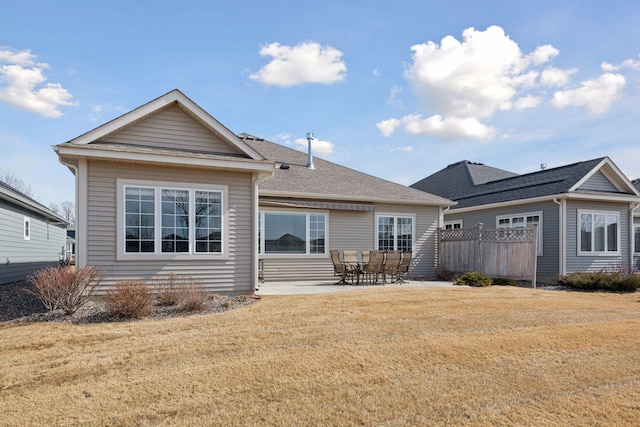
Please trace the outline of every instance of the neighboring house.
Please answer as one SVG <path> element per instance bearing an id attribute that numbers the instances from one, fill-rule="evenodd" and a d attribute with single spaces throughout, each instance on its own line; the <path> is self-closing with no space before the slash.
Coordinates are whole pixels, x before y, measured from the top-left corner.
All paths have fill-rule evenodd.
<path id="1" fill-rule="evenodd" d="M 266 280 L 294 280 L 332 278 L 333 271 L 328 249 L 406 248 L 415 250 L 414 274 L 433 276 L 435 260 L 435 235 L 443 208 L 452 205 L 451 201 L 360 173 L 317 158 L 314 169 L 307 168 L 306 154 L 246 135 L 237 136 L 179 91 L 174 90 L 79 137 L 54 147 L 61 162 L 69 167 L 76 176 L 76 266 L 94 265 L 105 273 L 103 291 L 118 281 L 128 279 L 146 280 L 173 272 L 192 276 L 202 282 L 207 290 L 218 292 L 252 292 L 257 285 L 259 259 L 263 259 Z"/>
<path id="2" fill-rule="evenodd" d="M 3 182 L 0 183 L 0 285 L 17 281 L 25 280 L 28 276 L 43 268 L 58 265 L 64 254 L 67 221 L 49 209 Z"/>
<path id="3" fill-rule="evenodd" d="M 591 160 L 521 175 L 466 161 L 456 163 L 412 185 L 412 187 L 452 199 L 458 203 L 444 213 L 444 228 L 471 228 L 482 222 L 484 228 L 505 228 L 538 225 L 539 232 L 538 247 L 538 278 L 551 279 L 558 275 L 574 271 L 607 269 L 619 266 L 630 266 L 634 261 L 634 214 L 637 220 L 640 192 L 608 157 Z M 461 192 L 446 183 L 458 182 L 465 191 Z"/>
<path id="4" fill-rule="evenodd" d="M 640 270 L 640 208 L 634 210 L 634 232 L 633 236 L 634 246 L 634 263 L 636 270 Z M 632 181 L 633 185 L 640 191 L 640 178 L 639 178 Z"/>

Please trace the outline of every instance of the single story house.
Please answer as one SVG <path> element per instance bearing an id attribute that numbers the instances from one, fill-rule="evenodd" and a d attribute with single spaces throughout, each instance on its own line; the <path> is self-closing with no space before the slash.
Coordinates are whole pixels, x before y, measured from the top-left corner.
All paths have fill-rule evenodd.
<path id="1" fill-rule="evenodd" d="M 65 246 L 67 221 L 35 200 L 3 182 L 0 181 L 0 285 L 23 280 L 40 269 L 52 266 L 58 265 L 64 254 Z"/>
<path id="2" fill-rule="evenodd" d="M 207 290 L 222 293 L 249 293 L 258 286 L 259 265 L 264 265 L 264 280 L 295 280 L 333 278 L 329 249 L 411 249 L 414 253 L 411 275 L 434 276 L 436 237 L 443 209 L 453 204 L 450 200 L 393 183 L 320 159 L 310 164 L 311 156 L 247 134 L 236 135 L 178 90 L 174 90 L 74 139 L 53 147 L 60 159 L 76 176 L 76 266 L 96 266 L 105 273 L 103 291 L 118 281 L 128 279 L 146 280 L 171 273 L 190 275 L 201 281 Z"/>
<path id="3" fill-rule="evenodd" d="M 595 159 L 521 175 L 473 162 L 463 161 L 451 165 L 415 183 L 411 187 L 454 200 L 457 204 L 444 212 L 444 228 L 472 228 L 481 222 L 485 228 L 509 228 L 539 225 L 537 274 L 540 279 L 552 279 L 558 275 L 576 271 L 597 270 L 632 266 L 638 253 L 638 237 L 640 192 L 608 157 Z"/>

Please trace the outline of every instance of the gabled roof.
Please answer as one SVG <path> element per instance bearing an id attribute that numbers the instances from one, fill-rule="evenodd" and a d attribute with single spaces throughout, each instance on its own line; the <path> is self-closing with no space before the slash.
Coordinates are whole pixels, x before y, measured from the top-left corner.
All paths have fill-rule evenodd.
<path id="1" fill-rule="evenodd" d="M 604 157 L 559 167 L 487 182 L 469 187 L 465 187 L 465 191 L 451 198 L 458 203 L 454 209 L 461 209 L 469 207 L 545 197 L 569 195 L 584 197 L 601 197 L 605 195 L 613 199 L 617 196 L 639 198 L 640 193 L 608 157 Z M 580 188 L 591 178 L 598 173 L 603 174 L 611 185 L 611 190 L 605 192 L 592 189 Z M 451 176 L 451 182 L 455 184 L 455 178 Z"/>
<path id="2" fill-rule="evenodd" d="M 472 162 L 465 160 L 450 165 L 440 171 L 433 174 L 411 185 L 411 187 L 451 199 L 467 194 L 475 186 L 489 182 L 511 177 L 518 175 L 514 173 L 485 165 L 481 163 Z"/>
<path id="3" fill-rule="evenodd" d="M 44 217 L 56 223 L 62 223 L 56 225 L 67 225 L 69 222 L 54 212 L 38 202 L 2 181 L 0 181 L 0 198 L 10 203 L 21 207 L 29 211 Z"/>
<path id="4" fill-rule="evenodd" d="M 62 163 L 69 166 L 69 159 L 85 158 L 186 166 L 222 168 L 226 169 L 256 171 L 263 173 L 271 173 L 271 165 L 256 151 L 182 93 L 176 89 L 119 117 L 67 142 L 52 147 L 58 154 Z M 230 149 L 223 152 L 217 151 L 212 144 L 212 149 L 196 150 L 179 146 L 154 145 L 118 142 L 117 134 L 136 128 L 135 126 L 170 110 L 172 107 L 187 115 L 212 135 L 212 139 L 219 140 Z M 158 135 L 169 135 L 168 130 L 159 128 Z"/>
<path id="5" fill-rule="evenodd" d="M 307 168 L 307 154 L 269 141 L 246 134 L 241 134 L 240 137 L 266 158 L 272 161 L 277 165 L 285 164 L 285 168 L 276 168 L 274 176 L 259 184 L 260 196 L 299 198 L 304 199 L 317 199 L 339 201 L 396 203 L 423 205 L 450 206 L 454 203 L 448 199 L 414 189 L 376 177 L 315 157 L 313 161 L 315 169 Z"/>
<path id="6" fill-rule="evenodd" d="M 82 145 L 89 144 L 93 142 L 103 140 L 109 135 L 119 131 L 136 123 L 148 117 L 173 104 L 179 105 L 208 129 L 224 138 L 227 142 L 235 146 L 249 158 L 258 160 L 262 159 L 258 153 L 246 144 L 233 133 L 179 90 L 175 89 L 135 109 L 96 128 L 61 145 Z"/>

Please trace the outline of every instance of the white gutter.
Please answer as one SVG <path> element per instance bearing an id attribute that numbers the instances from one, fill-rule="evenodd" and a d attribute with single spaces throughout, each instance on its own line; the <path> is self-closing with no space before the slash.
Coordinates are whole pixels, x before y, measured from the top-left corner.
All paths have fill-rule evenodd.
<path id="1" fill-rule="evenodd" d="M 63 156 L 59 156 L 59 161 L 73 171 L 75 178 L 75 216 L 76 220 L 75 224 L 76 232 L 76 250 L 75 259 L 77 267 L 83 267 L 86 265 L 87 247 L 87 227 L 86 204 L 86 192 L 81 192 L 79 185 L 80 180 L 79 176 L 81 173 L 86 175 L 86 168 L 86 160 L 82 159 L 79 160 L 79 165 L 75 165 L 66 161 Z M 80 167 L 80 163 L 84 163 L 85 167 L 81 169 Z M 86 182 L 86 177 L 83 182 Z"/>
<path id="2" fill-rule="evenodd" d="M 566 199 L 562 199 L 558 201 L 557 197 L 553 197 L 553 202 L 559 206 L 559 275 L 566 275 Z"/>
<path id="3" fill-rule="evenodd" d="M 253 196 L 252 205 L 253 212 L 252 219 L 252 238 L 253 242 L 252 247 L 252 278 L 253 290 L 258 290 L 259 286 L 259 253 L 258 249 L 259 245 L 258 225 L 259 221 L 259 184 L 274 176 L 275 171 L 273 171 L 268 175 L 261 173 L 254 173 L 252 181 L 252 198 Z"/>

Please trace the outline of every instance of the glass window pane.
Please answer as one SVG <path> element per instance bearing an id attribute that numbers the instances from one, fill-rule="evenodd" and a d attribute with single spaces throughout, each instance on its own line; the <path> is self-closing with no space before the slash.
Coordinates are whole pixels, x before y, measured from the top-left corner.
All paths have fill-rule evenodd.
<path id="1" fill-rule="evenodd" d="M 149 251 L 150 243 L 143 243 L 149 240 L 153 240 L 155 231 L 154 224 L 155 202 L 154 203 L 155 192 L 153 188 L 130 187 L 125 187 L 125 204 L 124 208 L 125 222 L 125 252 L 144 252 Z M 151 242 L 151 251 L 153 251 L 153 242 Z"/>
<path id="2" fill-rule="evenodd" d="M 162 246 L 162 252 L 188 252 L 189 238 L 188 228 L 189 216 L 189 190 L 172 190 L 164 189 L 161 191 L 162 213 L 162 237 L 163 241 Z"/>
<path id="3" fill-rule="evenodd" d="M 599 252 L 603 252 L 605 249 L 605 215 L 599 214 L 593 214 L 593 224 L 594 246 L 594 251 Z"/>
<path id="4" fill-rule="evenodd" d="M 395 250 L 394 244 L 395 238 L 394 232 L 395 226 L 395 217 L 378 216 L 378 250 Z"/>
<path id="5" fill-rule="evenodd" d="M 306 214 L 274 213 L 265 213 L 265 222 L 264 226 L 265 240 L 265 253 L 306 254 Z"/>
<path id="6" fill-rule="evenodd" d="M 580 219 L 581 223 L 581 236 L 580 234 L 581 242 L 581 251 L 592 251 L 592 214 L 582 214 Z"/>
<path id="7" fill-rule="evenodd" d="M 320 254 L 325 253 L 325 214 L 312 214 L 309 216 L 310 246 L 309 251 L 313 254 Z"/>
<path id="8" fill-rule="evenodd" d="M 607 215 L 607 228 L 606 232 L 607 240 L 607 245 L 606 250 L 612 252 L 617 252 L 618 248 L 617 239 L 618 231 L 617 233 L 618 227 L 618 223 L 617 225 L 618 220 L 617 216 L 613 215 Z"/>
<path id="9" fill-rule="evenodd" d="M 196 200 L 195 207 L 196 222 L 195 226 L 196 242 L 195 248 L 196 252 L 220 253 L 222 250 L 221 238 L 222 232 L 222 211 L 221 207 L 222 199 L 222 193 L 217 192 L 195 191 Z"/>
<path id="10" fill-rule="evenodd" d="M 636 254 L 637 253 L 640 253 L 640 227 L 636 226 L 634 230 L 635 230 L 634 235 L 634 239 L 635 245 L 634 245 Z"/>

